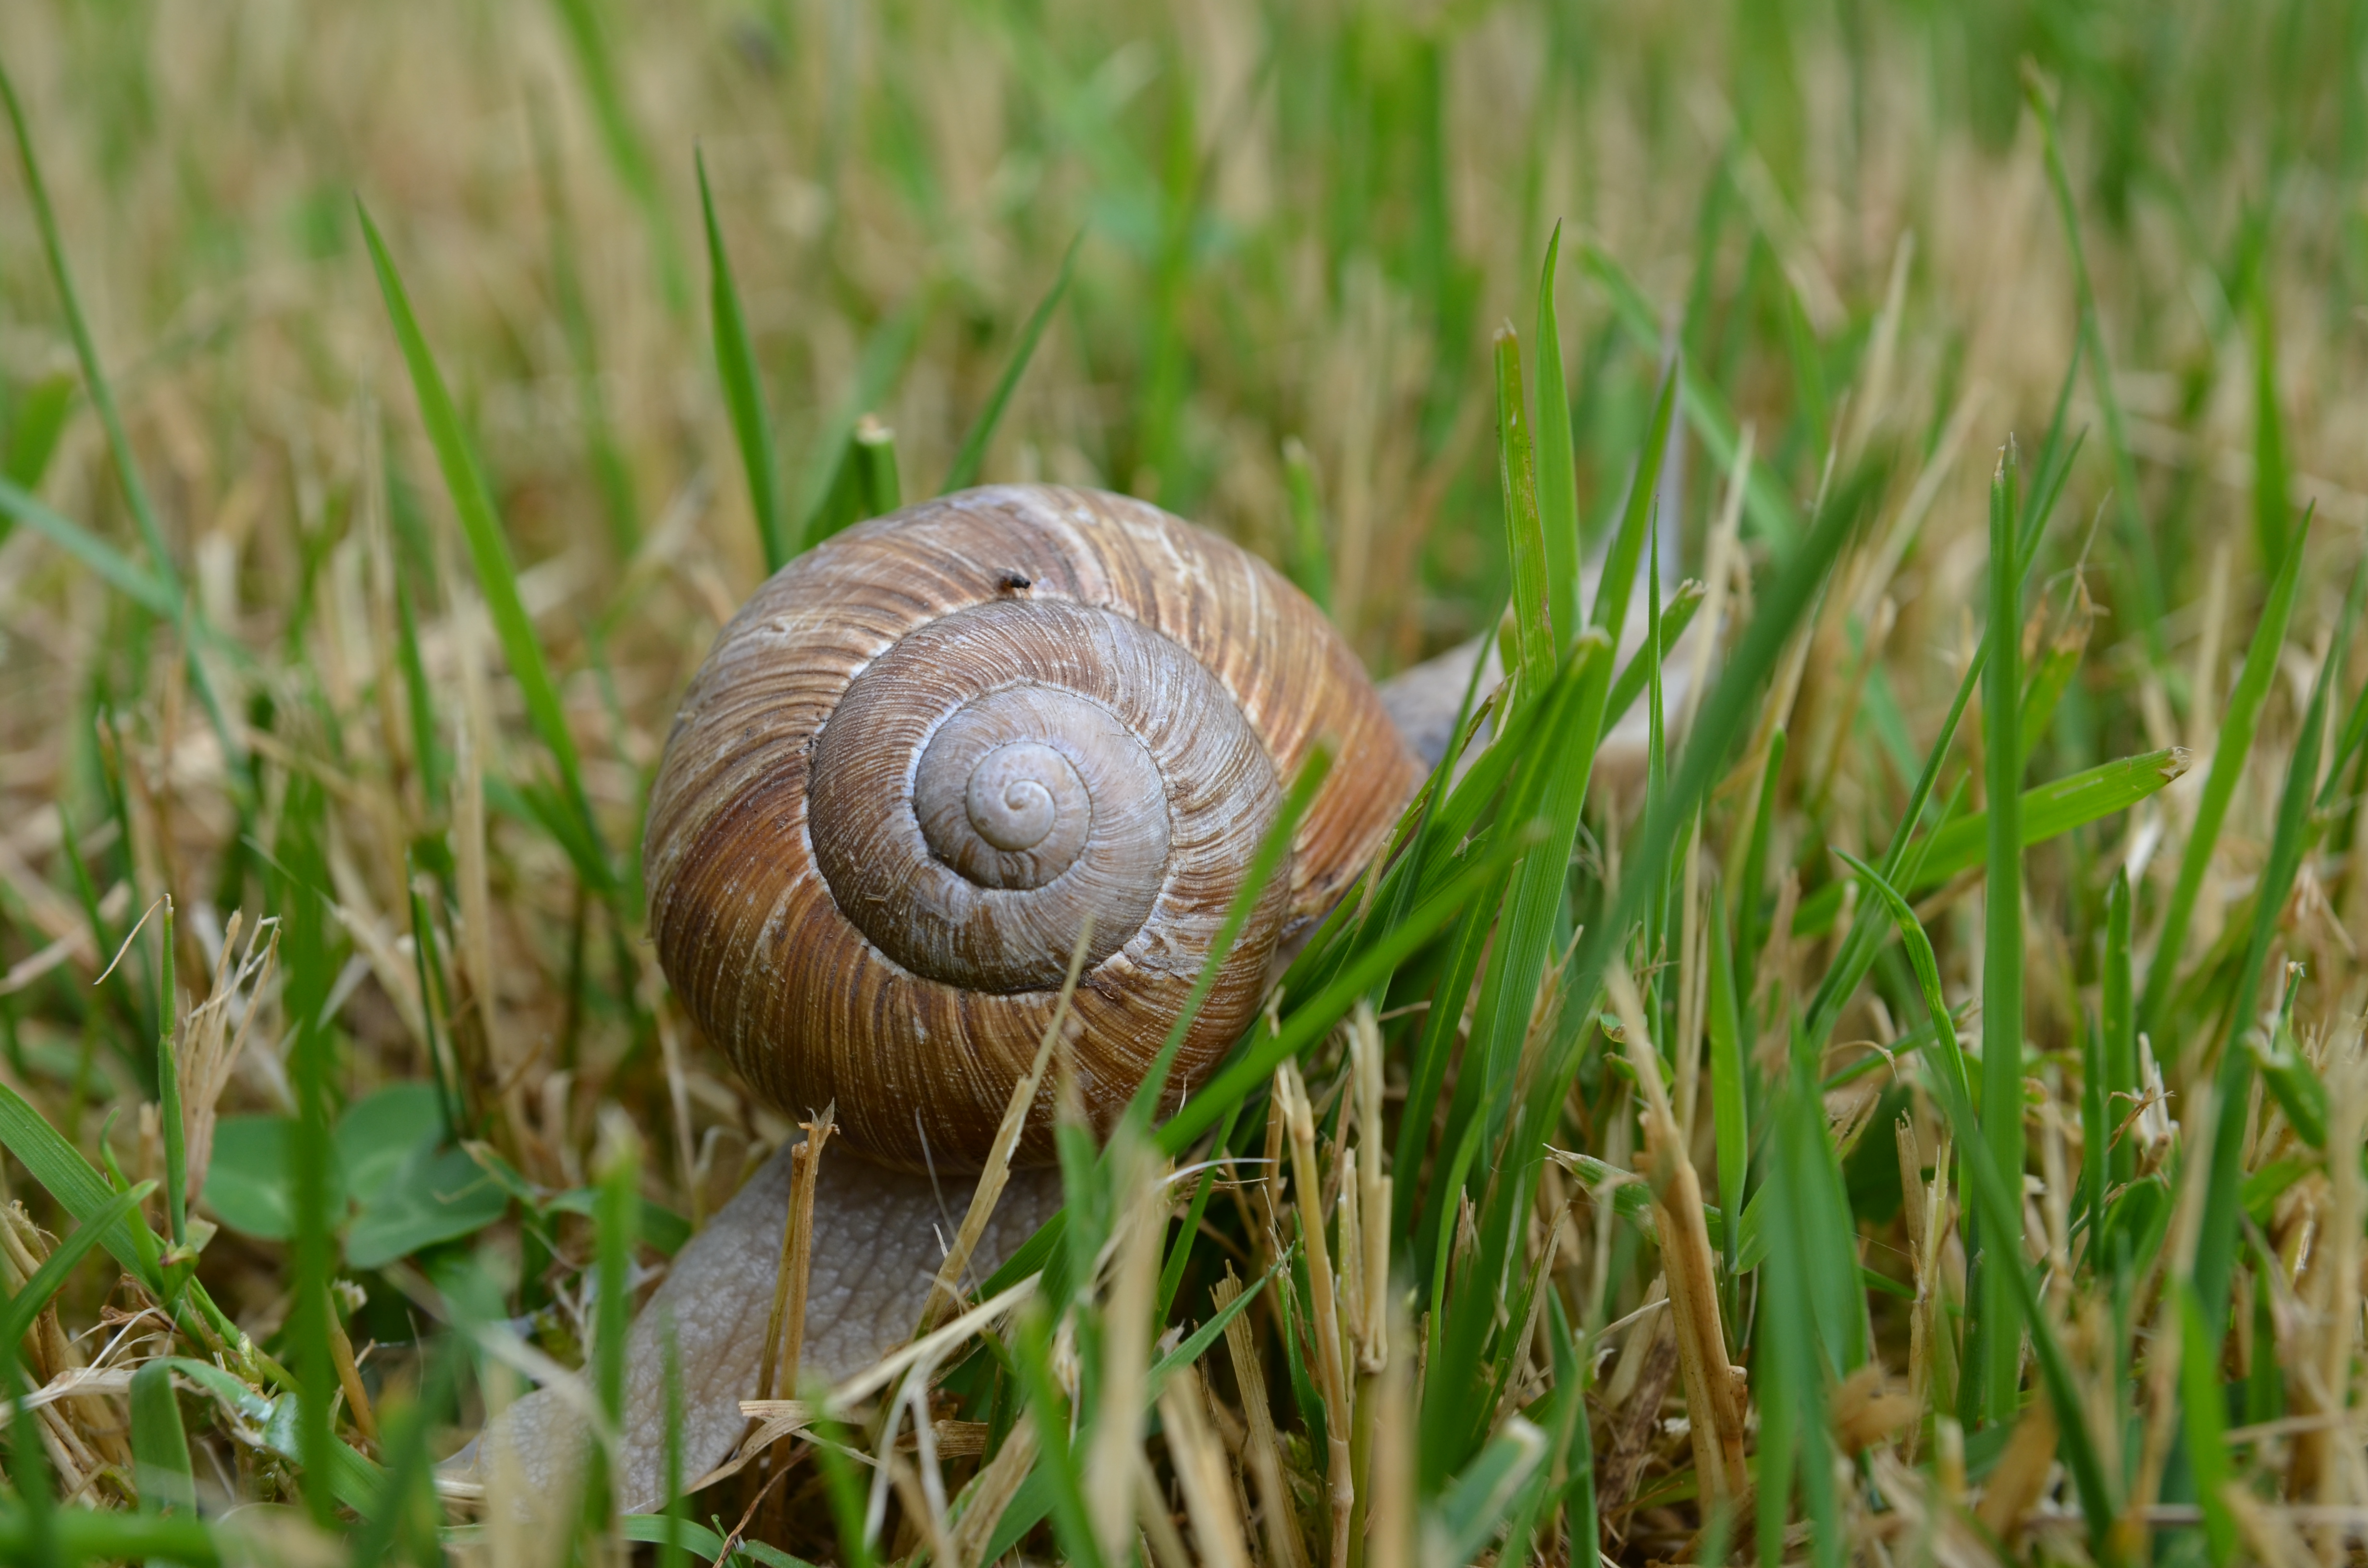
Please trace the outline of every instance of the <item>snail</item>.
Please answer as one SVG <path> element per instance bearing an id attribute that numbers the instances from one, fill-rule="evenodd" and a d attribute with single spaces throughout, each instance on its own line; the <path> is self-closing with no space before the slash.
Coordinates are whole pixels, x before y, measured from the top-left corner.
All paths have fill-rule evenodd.
<path id="1" fill-rule="evenodd" d="M 1167 1081 L 1169 1103 L 1201 1081 L 1257 1015 L 1274 968 L 1340 899 L 1387 837 L 1424 771 L 1355 655 L 1314 604 L 1255 556 L 1142 502 L 1099 492 L 1018 485 L 961 492 L 847 530 L 774 574 L 722 632 L 684 699 L 651 795 L 643 852 L 651 939 L 682 1005 L 760 1096 L 791 1114 L 834 1104 L 840 1135 L 818 1176 L 803 1368 L 833 1379 L 869 1364 L 913 1327 L 967 1190 L 1049 1025 L 1081 943 L 1067 1063 L 1088 1118 L 1105 1127 L 1127 1102 L 1178 1017 L 1292 780 L 1320 741 L 1335 759 L 1186 1033 Z M 680 1253 L 630 1341 L 619 1499 L 630 1510 L 662 1502 L 663 1360 L 656 1323 L 671 1321 L 684 1372 L 684 1473 L 694 1478 L 726 1457 L 744 1427 L 737 1403 L 755 1392 L 787 1199 L 789 1161 L 778 1155 Z M 1051 1083 L 1040 1090 L 975 1267 L 990 1270 L 1058 1206 Z M 518 1402 L 499 1426 L 530 1493 L 556 1495 L 582 1449 L 583 1415 L 550 1389 Z M 480 1442 L 459 1471 L 489 1480 L 493 1465 Z"/>
<path id="2" fill-rule="evenodd" d="M 1256 558 L 1143 502 L 1096 491 L 1006 485 L 953 494 L 850 529 L 778 572 L 723 630 L 684 699 L 652 793 L 643 850 L 652 940 L 683 1005 L 760 1095 L 792 1113 L 833 1103 L 846 1151 L 825 1161 L 817 1183 L 802 1369 L 827 1381 L 871 1365 L 913 1328 L 1013 1088 L 1028 1070 L 1081 937 L 1071 1064 L 1088 1115 L 1107 1124 L 1167 1035 L 1287 787 L 1319 738 L 1337 758 L 1294 836 L 1288 869 L 1256 906 L 1173 1062 L 1169 1103 L 1206 1074 L 1255 1016 L 1273 971 L 1361 873 L 1427 770 L 1449 749 L 1465 691 L 1501 680 L 1493 638 L 1474 639 L 1377 688 L 1313 603 Z M 674 1335 L 682 1381 L 682 1473 L 693 1480 L 727 1458 L 745 1429 L 776 1279 L 791 1164 L 783 1147 L 682 1250 L 630 1334 L 617 1496 L 627 1512 L 664 1503 L 665 1332 Z M 530 1501 L 567 1496 L 588 1427 L 579 1388 L 529 1394 L 445 1468 L 451 1480 L 485 1483 L 512 1461 L 514 1483 Z M 1041 1091 L 973 1267 L 990 1272 L 1059 1207 L 1049 1086 Z M 1599 774 L 1641 775 L 1645 737 L 1640 712 L 1605 737 Z M 1664 681 L 1674 702 L 1692 672 L 1673 661 Z"/>
<path id="3" fill-rule="evenodd" d="M 842 1136 L 817 1179 L 802 1369 L 828 1381 L 857 1372 L 899 1344 L 916 1322 L 991 1136 L 1045 1028 L 1080 936 L 1087 937 L 1071 1058 L 1087 1113 L 1106 1124 L 1164 1039 L 1281 795 L 1318 738 L 1338 758 L 1294 837 L 1288 871 L 1258 904 L 1173 1063 L 1170 1102 L 1201 1079 L 1253 1017 L 1271 975 L 1362 870 L 1421 777 L 1451 749 L 1465 692 L 1502 679 L 1495 638 L 1483 635 L 1375 687 L 1316 607 L 1255 557 L 1140 501 L 1089 490 L 1005 485 L 951 494 L 850 529 L 778 572 L 723 630 L 683 700 L 652 795 L 643 850 L 652 940 L 683 1004 L 761 1095 L 793 1113 L 833 1103 Z M 672 1336 L 681 1381 L 683 1475 L 693 1480 L 727 1458 L 746 1427 L 738 1403 L 755 1392 L 791 1191 L 786 1145 L 684 1246 L 630 1332 L 617 1480 L 620 1507 L 643 1512 L 664 1503 L 666 1336 Z M 582 1387 L 560 1382 L 522 1398 L 443 1468 L 450 1482 L 503 1484 L 531 1510 L 566 1505 L 590 1426 Z M 972 1267 L 990 1272 L 1060 1206 L 1059 1173 L 1047 1167 L 1050 1090 L 1041 1093 Z M 1615 783 L 1642 775 L 1645 736 L 1640 710 L 1604 737 L 1596 770 Z M 1678 703 L 1695 674 L 1684 655 L 1664 667 L 1668 700 Z M 1624 659 L 1644 633 L 1639 608 L 1620 637 Z"/>
<path id="4" fill-rule="evenodd" d="M 848 530 L 772 577 L 723 631 L 685 699 L 652 793 L 643 855 L 652 933 L 662 966 L 686 1007 L 760 1095 L 792 1111 L 835 1103 L 847 1142 L 869 1160 L 910 1170 L 975 1170 L 1051 1019 L 1074 948 L 1086 936 L 1074 1068 L 1089 1113 L 1101 1121 L 1127 1100 L 1180 1010 L 1286 790 L 1320 738 L 1337 759 L 1295 835 L 1288 871 L 1259 902 L 1187 1037 L 1170 1078 L 1175 1090 L 1199 1079 L 1256 1015 L 1269 956 L 1312 927 L 1361 870 L 1413 791 L 1419 772 L 1353 653 L 1313 604 L 1254 556 L 1136 500 L 1070 489 L 1004 488 L 962 492 Z M 1048 1160 L 1052 1090 L 1044 1087 L 1019 1161 Z"/>
<path id="5" fill-rule="evenodd" d="M 1421 776 L 1451 749 L 1464 693 L 1502 679 L 1495 638 L 1475 638 L 1376 688 L 1318 609 L 1273 571 L 1235 547 L 1129 497 L 1055 487 L 998 486 L 951 494 L 850 529 L 778 572 L 724 628 L 682 702 L 652 795 L 643 850 L 652 940 L 682 1003 L 759 1094 L 793 1113 L 833 1103 L 843 1139 L 817 1179 L 802 1368 L 828 1381 L 859 1371 L 901 1342 L 917 1319 L 990 1139 L 1046 1028 L 1082 936 L 1071 1064 L 1088 1115 L 1107 1124 L 1166 1036 L 1281 796 L 1318 738 L 1338 758 L 1294 836 L 1288 871 L 1257 905 L 1172 1065 L 1170 1103 L 1205 1074 L 1252 1018 L 1272 974 L 1365 868 Z M 681 1377 L 683 1475 L 693 1480 L 727 1458 L 746 1427 L 738 1403 L 754 1393 L 791 1193 L 786 1145 L 685 1245 L 630 1333 L 616 1485 L 626 1512 L 663 1504 L 668 1335 Z M 566 1506 L 590 1427 L 581 1386 L 557 1382 L 520 1400 L 444 1468 L 449 1481 L 506 1486 L 530 1510 Z M 1060 1206 L 1042 1090 L 972 1266 L 990 1272 Z M 1596 769 L 1616 782 L 1643 772 L 1642 711 L 1605 735 Z M 1694 673 L 1684 656 L 1664 667 L 1668 701 L 1679 702 Z M 1638 609 L 1620 638 L 1625 658 L 1644 632 Z"/>

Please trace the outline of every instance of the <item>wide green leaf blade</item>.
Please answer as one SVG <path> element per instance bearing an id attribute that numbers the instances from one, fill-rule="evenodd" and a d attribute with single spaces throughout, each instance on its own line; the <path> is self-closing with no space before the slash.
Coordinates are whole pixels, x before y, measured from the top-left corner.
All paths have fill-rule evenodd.
<path id="1" fill-rule="evenodd" d="M 376 1268 L 436 1243 L 470 1234 L 500 1219 L 507 1211 L 509 1193 L 463 1150 L 450 1149 L 438 1153 L 417 1150 L 391 1176 L 372 1200 L 364 1202 L 346 1237 L 346 1261 L 354 1268 Z"/>

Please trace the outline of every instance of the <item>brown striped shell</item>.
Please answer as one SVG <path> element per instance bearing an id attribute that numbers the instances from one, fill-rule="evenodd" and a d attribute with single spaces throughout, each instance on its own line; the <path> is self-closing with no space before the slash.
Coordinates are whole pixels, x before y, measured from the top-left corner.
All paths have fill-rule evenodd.
<path id="1" fill-rule="evenodd" d="M 1270 958 L 1334 904 L 1389 831 L 1419 774 L 1355 656 L 1312 603 L 1256 558 L 1146 504 L 1110 494 L 1011 485 L 951 494 L 848 530 L 774 574 L 723 631 L 683 700 L 651 798 L 643 858 L 652 931 L 665 971 L 692 1015 L 762 1095 L 795 1112 L 835 1102 L 843 1132 L 873 1159 L 910 1167 L 975 1168 L 1048 1024 L 1086 916 L 1093 926 L 1075 1005 L 1074 1062 L 1088 1111 L 1102 1122 L 1128 1099 L 1178 1014 L 1288 783 L 1320 737 L 1337 760 L 1294 840 L 1289 871 L 1259 903 L 1189 1034 L 1171 1077 L 1171 1097 L 1194 1086 L 1256 1016 Z M 1048 1155 L 1052 1089 L 1041 1092 L 1021 1158 Z"/>

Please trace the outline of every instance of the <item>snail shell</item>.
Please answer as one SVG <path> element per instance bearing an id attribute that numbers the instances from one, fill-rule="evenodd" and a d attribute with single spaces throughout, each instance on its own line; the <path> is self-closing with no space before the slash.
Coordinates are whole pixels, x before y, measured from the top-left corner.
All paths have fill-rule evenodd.
<path id="1" fill-rule="evenodd" d="M 1295 836 L 1288 870 L 1259 902 L 1186 1039 L 1169 1081 L 1171 1098 L 1200 1080 L 1256 1015 L 1271 957 L 1322 917 L 1379 847 L 1419 773 L 1354 654 L 1306 597 L 1248 553 L 1144 503 L 1100 492 L 1017 485 L 961 492 L 849 529 L 774 574 L 723 631 L 684 699 L 651 798 L 643 865 L 659 961 L 690 1012 L 762 1095 L 793 1111 L 834 1102 L 844 1135 L 872 1159 L 906 1167 L 975 1168 L 1052 1019 L 1069 960 L 1091 915 L 1071 1057 L 1088 1112 L 1104 1123 L 1129 1098 L 1179 1013 L 1285 790 L 1318 738 L 1335 747 L 1336 762 Z M 1049 1154 L 1050 1085 L 1040 1094 L 1019 1157 Z"/>

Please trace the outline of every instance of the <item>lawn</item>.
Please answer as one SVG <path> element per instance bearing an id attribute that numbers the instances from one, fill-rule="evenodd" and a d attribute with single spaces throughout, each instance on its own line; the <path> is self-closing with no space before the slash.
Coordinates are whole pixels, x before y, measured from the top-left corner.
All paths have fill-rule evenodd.
<path id="1" fill-rule="evenodd" d="M 36 1562 L 488 1562 L 1519 1564 L 2338 1563 L 2368 1543 L 2361 1406 L 2368 1148 L 2368 5 L 2359 0 L 1787 0 L 1690 8 L 1620 0 L 427 0 L 411 6 L 31 0 L 0 23 L 0 1557 Z M 1030 1023 L 988 1072 L 982 1043 L 823 1107 L 735 1066 L 739 1024 L 671 935 L 668 739 L 716 693 L 693 678 L 742 605 L 894 533 L 850 528 L 980 483 L 1118 492 L 1190 520 L 1269 564 L 1226 580 L 1338 634 L 1338 665 L 1218 649 L 1304 734 L 1230 848 L 1202 937 L 1156 974 L 1065 937 L 1015 993 Z M 1355 749 L 1362 687 L 1482 645 L 1496 674 L 1429 671 L 1447 760 L 1408 794 Z M 990 1084 L 978 1145 L 891 1179 L 864 1158 L 966 1074 Z M 1372 826 L 1285 942 L 1331 803 L 1363 790 Z M 533 1410 L 572 1434 L 558 1480 L 507 1439 Z M 1152 1015 L 1115 1079 L 1094 1032 L 1130 1006 Z M 1232 714 L 1184 720 L 1182 750 L 1220 751 Z M 978 565 L 945 547 L 889 586 Z M 779 979 L 742 952 L 733 997 Z"/>

